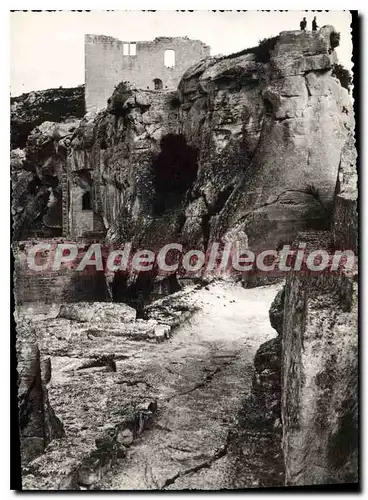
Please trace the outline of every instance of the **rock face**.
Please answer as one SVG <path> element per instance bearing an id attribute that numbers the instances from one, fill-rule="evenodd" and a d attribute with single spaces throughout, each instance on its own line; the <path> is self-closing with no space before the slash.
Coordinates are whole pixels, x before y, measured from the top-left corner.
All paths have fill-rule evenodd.
<path id="1" fill-rule="evenodd" d="M 61 161 L 64 172 L 68 171 L 69 185 L 61 186 L 65 207 L 64 234 L 74 237 L 83 236 L 90 232 L 107 230 L 108 241 L 134 240 L 138 244 L 155 240 L 156 244 L 174 238 L 186 244 L 207 246 L 208 242 L 220 238 L 241 240 L 256 249 L 294 237 L 298 230 L 326 228 L 330 217 L 338 167 L 342 154 L 349 154 L 353 120 L 348 92 L 332 74 L 337 57 L 329 41 L 334 28 L 326 26 L 318 32 L 284 32 L 259 47 L 228 56 L 208 58 L 188 69 L 180 82 L 178 91 L 138 91 L 124 81 L 116 87 L 106 110 L 96 115 L 88 114 L 68 139 L 67 155 Z M 25 154 L 32 166 L 38 161 L 32 154 L 35 147 L 42 146 L 34 138 L 16 146 L 26 146 L 25 153 L 16 152 L 14 162 L 20 165 Z M 93 216 L 81 212 L 81 198 L 86 191 L 91 192 Z M 28 98 L 15 104 L 14 121 L 23 119 Z M 48 145 L 48 163 L 56 177 L 60 162 L 49 160 L 55 153 Z M 14 184 L 29 185 L 29 167 Z M 65 148 L 65 136 L 54 136 L 56 154 L 60 154 L 58 144 Z M 40 179 L 42 186 L 50 187 L 44 179 Z M 44 125 L 39 134 L 47 133 Z M 25 101 L 21 112 L 15 112 Z"/>
<path id="2" fill-rule="evenodd" d="M 155 233 L 156 243 L 175 237 L 185 243 L 206 246 L 212 240 L 220 238 L 241 239 L 256 249 L 293 237 L 298 230 L 328 227 L 340 158 L 348 146 L 353 124 L 349 94 L 331 74 L 337 57 L 329 42 L 333 27 L 325 27 L 317 33 L 283 32 L 264 48 L 219 58 L 207 58 L 189 69 L 182 78 L 177 92 L 137 91 L 124 82 L 116 88 L 106 111 L 84 120 L 74 135 L 68 161 L 69 177 L 74 184 L 82 173 L 89 170 L 94 191 L 94 211 L 102 216 L 110 241 L 134 240 L 138 244 L 149 242 Z M 69 233 L 74 236 L 81 226 L 77 222 L 78 202 L 69 212 Z"/>
<path id="3" fill-rule="evenodd" d="M 286 469 L 286 485 L 327 484 L 353 482 L 357 481 L 358 419 L 358 366 L 356 284 L 349 284 L 346 291 L 346 283 L 339 283 L 335 277 L 318 280 L 308 277 L 303 280 L 294 276 L 290 278 L 286 288 L 285 307 L 286 312 L 284 323 L 282 364 L 283 392 L 282 400 L 283 422 L 283 446 Z M 339 284 L 344 293 L 338 289 Z"/>
<path id="4" fill-rule="evenodd" d="M 248 428 L 276 427 L 280 416 L 282 423 L 282 446 L 285 468 L 285 484 L 291 486 L 345 483 L 354 483 L 358 481 L 358 355 L 357 270 L 355 266 L 348 274 L 341 270 L 335 273 L 315 275 L 292 271 L 288 273 L 285 287 L 278 293 L 270 308 L 270 323 L 280 335 L 260 346 L 255 357 L 255 365 L 251 396 L 244 406 Z M 311 231 L 298 234 L 297 241 L 306 243 L 309 250 L 326 250 L 330 253 L 336 250 L 357 250 L 357 194 L 356 155 L 352 138 L 350 144 L 342 150 L 334 199 L 331 231 Z"/>
<path id="5" fill-rule="evenodd" d="M 286 471 L 286 485 L 296 485 L 356 482 L 358 478 L 358 358 L 357 268 L 350 272 L 316 276 L 302 276 L 293 272 L 288 277 L 286 285 L 282 342 L 282 401 L 283 443 Z M 334 207 L 332 231 L 326 235 L 314 235 L 312 247 L 357 250 L 357 192 L 355 158 L 354 149 L 348 154 L 342 155 L 339 171 Z M 311 241 L 312 235 L 305 235 L 301 240 Z"/>
<path id="6" fill-rule="evenodd" d="M 49 402 L 47 385 L 52 378 L 50 358 L 44 356 L 40 349 L 35 329 L 28 321 L 19 321 L 17 327 L 17 355 L 18 371 L 19 419 L 22 465 L 25 465 L 43 453 L 46 447 L 53 439 L 63 437 L 64 433 L 63 425 L 55 414 Z"/>
<path id="7" fill-rule="evenodd" d="M 219 237 L 231 228 L 233 233 L 247 235 L 248 244 L 255 248 L 274 244 L 303 228 L 316 228 L 323 224 L 331 207 L 341 152 L 352 126 L 351 110 L 343 114 L 344 105 L 349 110 L 347 93 L 330 74 L 336 57 L 330 46 L 329 37 L 331 29 L 325 28 L 317 36 L 313 33 L 287 32 L 280 34 L 266 64 L 258 62 L 252 54 L 215 61 L 207 69 L 203 67 L 184 75 L 181 86 L 186 108 L 184 126 L 187 135 L 201 147 L 200 189 L 211 207 L 216 192 L 230 185 L 234 187 L 226 203 L 217 215 L 210 218 L 210 237 Z M 313 196 L 312 186 L 318 187 L 319 196 Z M 213 113 L 203 113 L 206 104 Z M 205 123 L 200 127 L 201 118 Z M 208 148 L 203 148 L 204 141 Z M 217 167 L 219 161 L 222 168 Z"/>
<path id="8" fill-rule="evenodd" d="M 50 89 L 42 91 L 32 92 L 16 97 L 12 97 L 10 101 L 11 107 L 11 149 L 24 148 L 29 134 L 35 127 L 40 125 L 45 121 L 60 122 L 71 116 L 78 118 L 82 118 L 85 112 L 84 97 L 84 85 L 74 88 L 68 88 Z"/>
<path id="9" fill-rule="evenodd" d="M 74 238 L 97 234 L 111 242 L 131 241 L 136 245 L 157 246 L 169 241 L 179 241 L 186 245 L 206 248 L 209 242 L 221 239 L 228 241 L 237 240 L 257 250 L 294 238 L 298 230 L 328 228 L 338 168 L 342 155 L 349 155 L 353 125 L 351 104 L 346 90 L 332 74 L 336 56 L 330 42 L 332 27 L 326 26 L 318 32 L 284 32 L 260 46 L 229 56 L 207 58 L 186 71 L 176 91 L 137 91 L 126 81 L 118 85 L 110 99 L 106 110 L 96 115 L 88 114 L 69 136 L 65 131 L 52 132 L 46 123 L 28 138 L 25 151 L 12 153 L 19 172 L 14 174 L 15 212 L 15 234 L 17 240 L 28 236 L 17 227 L 30 226 L 29 220 L 44 220 L 40 232 L 57 227 L 63 234 Z M 41 187 L 32 203 L 27 201 L 34 182 Z M 83 210 L 84 196 L 91 200 L 91 210 Z M 32 169 L 45 175 L 31 176 Z M 60 183 L 60 170 L 67 177 Z"/>
<path id="10" fill-rule="evenodd" d="M 270 307 L 269 314 L 271 326 L 276 330 L 278 335 L 260 346 L 256 353 L 254 361 L 254 371 L 251 396 L 247 402 L 244 413 L 244 418 L 248 421 L 250 425 L 256 428 L 269 429 L 281 429 L 281 358 L 282 330 L 284 309 L 285 291 L 283 287 L 277 294 Z"/>
<path id="11" fill-rule="evenodd" d="M 13 239 L 20 240 L 39 235 L 45 237 L 62 236 L 63 203 L 67 200 L 63 199 L 66 182 L 66 173 L 65 169 L 67 152 L 70 145 L 70 139 L 79 123 L 77 118 L 68 118 L 65 122 L 59 123 L 46 121 L 32 130 L 29 134 L 24 149 L 17 148 L 11 151 L 12 197 Z"/>

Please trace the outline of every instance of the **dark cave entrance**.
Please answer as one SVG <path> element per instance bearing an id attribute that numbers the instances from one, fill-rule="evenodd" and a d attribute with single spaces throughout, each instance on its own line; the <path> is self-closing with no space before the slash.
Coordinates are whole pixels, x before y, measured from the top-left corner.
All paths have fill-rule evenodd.
<path id="1" fill-rule="evenodd" d="M 91 302 L 104 302 L 108 301 L 108 293 L 104 271 L 98 271 L 86 269 L 84 272 L 77 272 L 73 273 L 69 287 L 65 290 L 65 296 L 64 300 L 67 302 L 78 302 L 82 301 Z"/>
<path id="2" fill-rule="evenodd" d="M 154 278 L 151 272 L 140 272 L 135 282 L 129 285 L 128 284 L 128 275 L 124 272 L 116 272 L 114 276 L 111 288 L 113 302 L 117 302 L 124 303 L 136 309 L 137 313 L 137 318 L 142 318 L 145 305 L 150 302 L 151 294 L 153 290 L 153 282 Z"/>
<path id="3" fill-rule="evenodd" d="M 188 145 L 185 138 L 182 134 L 167 134 L 160 140 L 161 151 L 157 157 L 153 162 L 152 166 L 154 175 L 154 182 L 156 194 L 156 198 L 154 206 L 154 214 L 160 215 L 169 209 L 179 205 L 188 189 L 192 187 L 197 178 L 198 164 L 198 149 Z"/>
<path id="4" fill-rule="evenodd" d="M 144 307 L 154 301 L 163 297 L 173 294 L 181 289 L 175 274 L 157 279 L 156 272 L 140 272 L 135 282 L 128 286 L 128 276 L 127 272 L 117 271 L 114 276 L 111 287 L 112 298 L 113 302 L 124 303 L 136 309 L 137 313 L 137 318 L 144 318 Z"/>

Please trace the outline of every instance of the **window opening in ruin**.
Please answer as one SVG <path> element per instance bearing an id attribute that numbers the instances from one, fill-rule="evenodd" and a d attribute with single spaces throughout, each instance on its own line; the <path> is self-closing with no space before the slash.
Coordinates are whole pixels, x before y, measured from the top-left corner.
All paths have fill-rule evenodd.
<path id="1" fill-rule="evenodd" d="M 130 46 L 130 54 L 131 56 L 135 56 L 136 54 L 136 43 L 131 43 Z"/>
<path id="2" fill-rule="evenodd" d="M 167 49 L 169 50 L 165 50 L 164 57 L 164 65 L 167 67 L 175 67 L 175 51 L 171 49 Z"/>
<path id="3" fill-rule="evenodd" d="M 153 80 L 154 85 L 154 89 L 157 90 L 162 90 L 163 88 L 163 83 L 161 79 L 156 78 L 156 79 Z"/>
<path id="4" fill-rule="evenodd" d="M 88 191 L 84 193 L 82 197 L 82 210 L 92 210 L 91 195 L 90 191 Z"/>
<path id="5" fill-rule="evenodd" d="M 123 55 L 129 55 L 129 45 L 128 43 L 124 43 L 123 46 Z"/>

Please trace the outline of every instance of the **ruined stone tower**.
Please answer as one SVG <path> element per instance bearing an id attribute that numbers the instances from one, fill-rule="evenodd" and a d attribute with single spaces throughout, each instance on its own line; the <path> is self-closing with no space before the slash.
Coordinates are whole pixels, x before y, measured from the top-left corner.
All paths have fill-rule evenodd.
<path id="1" fill-rule="evenodd" d="M 210 47 L 199 40 L 192 40 L 186 37 L 177 37 L 173 38 L 163 37 L 156 38 L 152 41 L 127 42 L 108 36 L 86 34 L 85 39 L 85 87 L 86 111 L 98 111 L 106 106 L 107 100 L 113 92 L 115 85 L 124 80 L 129 81 L 139 89 L 154 90 L 176 89 L 178 84 L 186 69 L 210 54 Z"/>

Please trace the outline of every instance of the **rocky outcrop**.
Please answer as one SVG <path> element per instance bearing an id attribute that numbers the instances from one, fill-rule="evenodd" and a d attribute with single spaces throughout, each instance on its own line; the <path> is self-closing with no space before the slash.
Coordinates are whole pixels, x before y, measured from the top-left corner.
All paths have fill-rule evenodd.
<path id="1" fill-rule="evenodd" d="M 187 70 L 180 83 L 178 92 L 137 91 L 124 82 L 115 90 L 105 111 L 96 116 L 85 119 L 74 135 L 68 160 L 69 176 L 73 183 L 81 171 L 90 171 L 95 194 L 94 209 L 103 218 L 109 241 L 135 240 L 136 244 L 166 242 L 172 238 L 185 244 L 206 247 L 209 242 L 220 238 L 241 240 L 256 249 L 294 237 L 298 230 L 328 227 L 340 157 L 348 146 L 353 123 L 349 94 L 331 74 L 337 57 L 329 42 L 333 27 L 324 27 L 317 33 L 283 32 L 264 48 L 250 49 L 231 56 L 208 58 Z M 70 235 L 76 230 L 73 213 L 69 213 Z"/>
<path id="2" fill-rule="evenodd" d="M 246 428 L 254 429 L 267 427 L 273 430 L 274 437 L 270 442 L 281 448 L 284 459 L 285 485 L 314 485 L 344 483 L 356 483 L 358 478 L 358 358 L 357 269 L 356 265 L 347 273 L 343 266 L 337 271 L 317 275 L 309 272 L 292 271 L 288 273 L 285 286 L 276 296 L 269 311 L 270 323 L 279 335 L 261 346 L 256 353 L 251 397 L 245 403 L 243 418 Z M 332 220 L 331 231 L 311 231 L 298 234 L 297 241 L 306 243 L 308 251 L 325 250 L 331 254 L 336 250 L 351 250 L 356 253 L 357 245 L 357 193 L 356 156 L 352 137 L 349 145 L 343 148 L 337 178 Z M 282 424 L 282 442 L 277 443 L 277 429 L 281 418 Z M 246 442 L 249 438 L 243 430 L 239 432 Z"/>
<path id="3" fill-rule="evenodd" d="M 38 235 L 45 237 L 61 236 L 63 223 L 63 205 L 66 201 L 64 194 L 66 187 L 66 159 L 70 143 L 70 139 L 79 123 L 79 119 L 69 118 L 64 122 L 60 123 L 46 121 L 32 130 L 29 135 L 24 149 L 15 149 L 11 151 L 12 199 L 13 239 L 19 240 Z"/>
<path id="4" fill-rule="evenodd" d="M 276 330 L 278 335 L 260 346 L 256 353 L 254 361 L 254 370 L 251 395 L 245 404 L 243 419 L 251 427 L 261 429 L 281 429 L 281 352 L 285 291 L 283 287 L 277 294 L 271 305 L 269 312 L 271 326 Z"/>
<path id="5" fill-rule="evenodd" d="M 280 34 L 266 64 L 258 62 L 252 54 L 212 62 L 209 68 L 198 68 L 185 74 L 180 87 L 184 101 L 184 130 L 191 140 L 202 147 L 199 175 L 202 180 L 200 189 L 210 206 L 215 195 L 230 184 L 234 189 L 219 214 L 210 218 L 210 238 L 219 237 L 231 229 L 237 236 L 245 233 L 249 245 L 256 248 L 277 243 L 303 228 L 317 228 L 328 223 L 341 153 L 352 126 L 351 108 L 346 91 L 330 73 L 336 57 L 330 46 L 330 33 L 333 28 L 325 27 L 318 33 L 284 32 Z M 319 197 L 313 195 L 312 186 L 318 188 Z M 203 113 L 207 105 L 213 113 Z M 199 135 L 196 129 L 204 119 Z"/>
<path id="6" fill-rule="evenodd" d="M 171 335 L 171 329 L 182 323 L 197 310 L 192 294 L 193 286 L 188 289 L 173 295 L 170 302 L 163 303 L 158 300 L 157 308 L 150 306 L 147 320 L 136 319 L 136 311 L 125 304 L 100 303 L 54 304 L 42 308 L 19 306 L 16 313 L 19 386 L 20 423 L 23 485 L 24 489 L 88 489 L 96 487 L 108 470 L 125 458 L 128 448 L 152 425 L 157 409 L 157 402 L 160 392 L 155 388 L 159 383 L 150 369 L 151 360 L 148 353 L 157 351 L 159 367 L 160 352 Z M 143 350 L 147 353 L 137 362 Z M 55 408 L 58 418 L 50 406 Z"/>
<path id="7" fill-rule="evenodd" d="M 356 265 L 351 272 L 344 272 L 343 267 L 339 272 L 314 276 L 291 272 L 286 283 L 282 342 L 282 397 L 283 449 L 285 461 L 287 485 L 328 484 L 358 482 L 358 355 L 357 270 Z M 355 158 L 354 148 L 348 154 L 344 153 L 341 158 L 335 198 L 332 231 L 326 235 L 305 235 L 301 240 L 309 243 L 311 249 L 357 250 L 357 192 Z"/>
<path id="8" fill-rule="evenodd" d="M 137 91 L 126 84 L 120 84 L 111 98 L 107 110 L 94 117 L 86 117 L 81 123 L 72 140 L 72 151 L 68 158 L 69 179 L 72 185 L 76 185 L 81 174 L 87 170 L 91 173 L 94 195 L 93 210 L 102 216 L 109 240 L 114 242 L 133 237 L 137 244 L 145 239 L 150 241 L 152 245 L 156 238 L 167 239 L 171 233 L 180 231 L 180 199 L 175 201 L 171 211 L 166 214 L 160 213 L 160 200 L 156 195 L 154 184 L 160 181 L 154 177 L 153 163 L 165 146 L 161 141 L 164 136 L 169 136 L 177 131 L 178 106 L 176 92 Z M 71 199 L 72 206 L 69 215 L 69 233 L 75 236 L 77 229 L 75 222 L 76 210 Z M 167 186 L 171 179 L 163 179 Z"/>
<path id="9" fill-rule="evenodd" d="M 85 115 L 84 92 L 84 85 L 73 88 L 67 88 L 51 89 L 27 93 L 10 99 L 11 111 L 11 148 L 14 149 L 25 147 L 29 134 L 35 127 L 41 125 L 44 121 L 60 122 L 65 120 L 69 117 L 81 118 Z"/>
<path id="10" fill-rule="evenodd" d="M 19 321 L 17 327 L 17 353 L 18 375 L 19 421 L 22 465 L 24 466 L 38 456 L 44 453 L 46 446 L 54 439 L 64 436 L 63 424 L 54 413 L 49 401 L 47 385 L 50 381 L 52 376 L 50 358 L 45 356 L 40 350 L 38 340 L 34 326 L 26 321 Z"/>
<path id="11" fill-rule="evenodd" d="M 299 230 L 327 228 L 330 222 L 337 172 L 342 155 L 350 155 L 353 120 L 348 92 L 333 75 L 336 55 L 331 45 L 332 27 L 326 26 L 318 32 L 282 32 L 279 36 L 262 43 L 259 47 L 228 56 L 208 58 L 188 69 L 181 81 L 177 92 L 136 90 L 127 82 L 120 83 L 109 100 L 107 109 L 96 115 L 87 115 L 67 140 L 67 152 L 61 168 L 67 172 L 69 186 L 59 186 L 63 192 L 63 235 L 78 237 L 97 232 L 112 242 L 131 241 L 137 246 L 144 245 L 158 246 L 164 242 L 179 241 L 186 245 L 206 248 L 209 242 L 220 239 L 241 241 L 255 250 L 292 239 Z M 86 191 L 91 193 L 93 218 L 89 221 L 81 213 L 81 198 Z M 36 137 L 28 143 L 25 153 L 16 153 L 18 165 L 24 155 L 32 166 L 39 161 L 33 154 Z M 29 168 L 14 182 L 21 192 L 30 182 Z M 51 227 L 60 226 L 60 206 L 46 217 Z M 58 177 L 59 162 L 50 159 L 54 154 L 49 147 L 48 165 L 54 170 L 53 177 Z M 53 140 L 57 154 L 66 146 L 63 136 Z M 50 203 L 58 204 L 60 193 L 53 191 Z M 16 206 L 21 211 L 25 203 L 22 196 Z M 51 187 L 41 177 L 40 186 Z"/>

